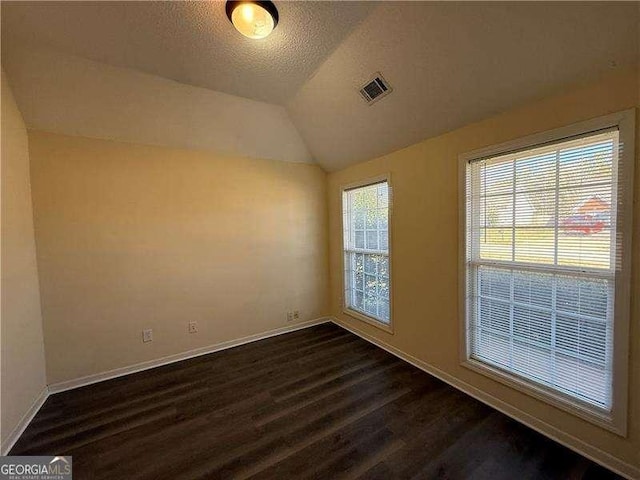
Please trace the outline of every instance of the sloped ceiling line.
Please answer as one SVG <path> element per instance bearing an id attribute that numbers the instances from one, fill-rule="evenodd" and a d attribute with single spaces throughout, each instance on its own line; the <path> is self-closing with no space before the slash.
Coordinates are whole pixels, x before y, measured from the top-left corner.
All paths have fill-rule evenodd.
<path id="1" fill-rule="evenodd" d="M 2 59 L 28 126 L 51 131 L 191 148 L 203 148 L 227 153 L 318 164 L 330 171 L 373 158 L 504 111 L 531 100 L 616 69 L 638 68 L 639 9 L 635 3 L 599 2 L 377 2 L 277 2 L 282 22 L 265 42 L 253 42 L 234 32 L 218 2 L 2 2 Z M 394 93 L 369 107 L 359 96 L 357 89 L 377 70 L 394 86 Z"/>

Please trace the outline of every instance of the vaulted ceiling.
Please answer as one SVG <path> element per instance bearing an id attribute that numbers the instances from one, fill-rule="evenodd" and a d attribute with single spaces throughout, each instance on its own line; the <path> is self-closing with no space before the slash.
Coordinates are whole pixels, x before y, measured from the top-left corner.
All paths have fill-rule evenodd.
<path id="1" fill-rule="evenodd" d="M 331 171 L 390 152 L 507 110 L 532 99 L 551 94 L 572 84 L 590 81 L 607 71 L 638 65 L 638 27 L 640 3 L 542 2 L 404 3 L 385 2 L 372 12 L 333 53 L 287 106 L 313 157 Z M 390 95 L 368 107 L 354 90 L 375 71 L 381 71 L 394 90 Z"/>
<path id="2" fill-rule="evenodd" d="M 237 33 L 226 17 L 224 2 L 190 1 L 69 1 L 21 2 L 2 2 L 2 40 L 15 44 L 29 43 L 36 46 L 45 46 L 67 53 L 115 66 L 132 68 L 182 83 L 206 88 L 266 102 L 284 104 L 371 9 L 373 4 L 365 2 L 340 2 L 339 6 L 330 2 L 277 2 L 281 22 L 268 38 L 260 41 L 250 40 Z"/>
<path id="3" fill-rule="evenodd" d="M 329 171 L 366 160 L 481 119 L 575 83 L 587 81 L 613 69 L 638 68 L 640 7 L 638 3 L 446 2 L 276 2 L 281 20 L 273 34 L 261 41 L 248 40 L 235 31 L 224 15 L 224 2 L 2 2 L 2 50 L 16 70 L 21 57 L 16 50 L 25 46 L 42 47 L 115 67 L 122 67 L 197 87 L 273 104 L 273 114 L 281 117 L 283 105 L 309 150 L 295 156 L 312 158 Z M 372 106 L 365 104 L 357 89 L 377 71 L 382 72 L 395 91 Z M 36 95 L 46 80 L 40 79 L 22 92 L 22 99 Z M 295 143 L 298 132 L 279 135 L 277 141 Z M 31 69 L 20 78 L 27 83 L 36 76 Z M 44 99 L 41 108 L 60 108 Z M 43 112 L 34 112 L 30 118 L 42 118 Z"/>

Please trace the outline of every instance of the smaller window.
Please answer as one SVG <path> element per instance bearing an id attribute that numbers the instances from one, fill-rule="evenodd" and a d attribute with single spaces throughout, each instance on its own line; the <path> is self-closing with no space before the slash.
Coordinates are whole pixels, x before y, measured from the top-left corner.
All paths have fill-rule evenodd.
<path id="1" fill-rule="evenodd" d="M 343 229 L 344 251 L 344 304 L 345 312 L 378 326 L 391 327 L 390 269 L 389 244 L 389 185 L 387 177 L 364 185 L 343 189 Z"/>

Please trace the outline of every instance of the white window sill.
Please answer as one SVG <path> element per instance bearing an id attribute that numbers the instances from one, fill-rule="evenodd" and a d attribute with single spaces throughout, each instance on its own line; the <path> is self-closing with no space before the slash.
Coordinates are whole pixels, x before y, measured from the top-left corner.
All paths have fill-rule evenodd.
<path id="1" fill-rule="evenodd" d="M 388 333 L 393 334 L 393 328 L 390 321 L 389 325 L 374 318 L 349 308 L 343 308 L 343 313 L 351 317 L 369 324 L 382 330 Z"/>
<path id="2" fill-rule="evenodd" d="M 627 428 L 626 421 L 617 421 L 613 412 L 606 412 L 594 406 L 544 386 L 532 383 L 517 376 L 474 359 L 468 359 L 461 362 L 461 365 L 471 370 L 533 397 L 590 422 L 616 434 L 623 437 L 627 436 Z"/>

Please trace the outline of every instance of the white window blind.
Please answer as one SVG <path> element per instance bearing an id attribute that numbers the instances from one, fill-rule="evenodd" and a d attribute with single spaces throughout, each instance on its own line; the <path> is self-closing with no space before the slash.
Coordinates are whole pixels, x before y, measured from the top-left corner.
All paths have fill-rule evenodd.
<path id="1" fill-rule="evenodd" d="M 390 291 L 388 227 L 389 223 L 389 186 L 386 180 L 369 185 L 350 189 L 343 191 L 343 225 L 345 281 L 345 307 L 387 325 L 390 325 Z"/>
<path id="2" fill-rule="evenodd" d="M 473 161 L 467 164 L 466 194 L 467 354 L 469 358 L 604 411 L 610 411 L 612 406 L 615 279 L 621 253 L 616 222 L 619 201 L 618 180 L 618 129 L 610 129 L 522 151 Z"/>

